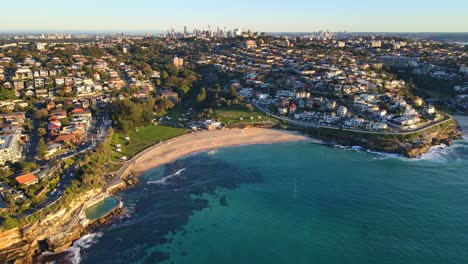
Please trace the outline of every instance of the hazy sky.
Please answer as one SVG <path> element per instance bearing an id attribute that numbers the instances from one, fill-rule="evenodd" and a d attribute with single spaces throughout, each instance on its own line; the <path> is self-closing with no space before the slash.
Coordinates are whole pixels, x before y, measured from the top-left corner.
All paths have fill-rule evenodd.
<path id="1" fill-rule="evenodd" d="M 68 30 L 79 31 L 145 31 L 166 30 L 172 28 L 181 31 L 186 24 L 190 30 L 194 28 L 207 28 L 210 24 L 214 30 L 217 26 L 231 28 L 249 28 L 253 30 L 270 32 L 289 31 L 299 32 L 320 30 L 341 31 L 431 32 L 468 32 L 468 0 L 324 0 L 172 0 L 41 0 L 0 1 L 2 13 L 0 17 L 0 31 L 33 30 L 64 31 Z"/>

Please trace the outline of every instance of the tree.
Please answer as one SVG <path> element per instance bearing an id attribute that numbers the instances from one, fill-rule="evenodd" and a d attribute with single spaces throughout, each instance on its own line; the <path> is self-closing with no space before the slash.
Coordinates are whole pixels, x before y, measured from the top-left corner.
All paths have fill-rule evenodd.
<path id="1" fill-rule="evenodd" d="M 196 102 L 199 104 L 203 103 L 205 101 L 206 97 L 206 92 L 205 88 L 202 87 L 200 91 L 196 97 Z"/>
<path id="2" fill-rule="evenodd" d="M 14 228 L 18 227 L 18 220 L 14 218 L 10 217 L 6 217 L 3 221 L 2 226 L 5 230 L 10 230 Z"/>
<path id="3" fill-rule="evenodd" d="M 162 71 L 161 73 L 161 77 L 162 79 L 166 79 L 170 76 L 169 75 L 167 71 Z"/>
<path id="4" fill-rule="evenodd" d="M 42 159 L 45 157 L 47 150 L 47 146 L 44 140 L 44 139 L 41 138 L 38 143 L 37 151 L 38 155 L 39 158 Z"/>
<path id="5" fill-rule="evenodd" d="M 40 119 L 46 119 L 48 116 L 48 110 L 45 108 L 37 110 L 36 110 L 35 114 L 35 118 Z"/>
<path id="6" fill-rule="evenodd" d="M 40 137 L 44 137 L 42 136 L 46 135 L 47 132 L 45 128 L 38 128 L 37 133 Z"/>
<path id="7" fill-rule="evenodd" d="M 237 94 L 237 91 L 235 87 L 233 86 L 232 85 L 229 89 L 229 90 L 228 94 L 231 99 L 232 99 L 236 98 Z"/>
<path id="8" fill-rule="evenodd" d="M 158 112 L 160 112 L 165 111 L 174 107 L 175 105 L 171 100 L 167 99 L 161 99 L 163 98 L 156 100 L 156 108 Z"/>
<path id="9" fill-rule="evenodd" d="M 251 112 L 255 109 L 254 108 L 251 104 L 246 104 L 245 106 L 248 111 Z"/>
<path id="10" fill-rule="evenodd" d="M 0 88 L 0 100 L 4 100 L 17 99 L 17 98 L 13 91 L 6 89 L 4 89 L 1 85 Z"/>
<path id="11" fill-rule="evenodd" d="M 33 162 L 21 162 L 20 164 L 22 172 L 30 172 L 40 167 L 39 165 L 38 165 Z"/>
<path id="12" fill-rule="evenodd" d="M 0 179 L 4 179 L 7 178 L 13 174 L 13 173 L 10 168 L 6 167 L 2 168 L 4 169 L 0 169 Z"/>
<path id="13" fill-rule="evenodd" d="M 179 93 L 183 95 L 187 94 L 190 90 L 190 86 L 184 83 L 181 84 L 181 85 L 175 88 L 175 90 Z"/>

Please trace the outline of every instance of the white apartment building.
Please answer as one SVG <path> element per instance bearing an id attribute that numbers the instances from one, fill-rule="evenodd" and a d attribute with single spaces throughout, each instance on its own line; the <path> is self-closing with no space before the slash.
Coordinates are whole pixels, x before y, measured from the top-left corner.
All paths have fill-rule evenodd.
<path id="1" fill-rule="evenodd" d="M 21 134 L 18 130 L 16 133 L 10 134 L 0 135 L 0 165 L 5 165 L 5 163 L 9 161 L 11 162 L 15 162 L 20 160 L 22 156 L 22 152 L 20 144 L 21 136 Z"/>

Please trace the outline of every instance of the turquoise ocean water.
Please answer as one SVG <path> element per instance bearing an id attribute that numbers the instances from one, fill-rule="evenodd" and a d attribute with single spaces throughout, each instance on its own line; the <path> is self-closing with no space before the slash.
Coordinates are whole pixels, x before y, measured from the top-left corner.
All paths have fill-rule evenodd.
<path id="1" fill-rule="evenodd" d="M 357 148 L 340 148 L 308 142 L 284 143 L 268 145 L 255 145 L 223 149 L 189 156 L 145 173 L 136 187 L 120 193 L 129 214 L 85 238 L 87 242 L 77 241 L 80 263 L 286 263 L 468 263 L 468 143 L 465 139 L 448 148 L 436 148 L 421 158 L 412 160 L 396 156 L 373 153 Z"/>

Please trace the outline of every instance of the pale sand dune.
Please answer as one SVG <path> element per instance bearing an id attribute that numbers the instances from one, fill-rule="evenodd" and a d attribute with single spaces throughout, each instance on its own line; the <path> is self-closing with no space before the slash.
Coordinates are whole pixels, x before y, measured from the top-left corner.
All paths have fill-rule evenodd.
<path id="1" fill-rule="evenodd" d="M 249 144 L 264 144 L 282 142 L 299 141 L 309 139 L 301 133 L 272 129 L 250 128 L 248 129 L 229 129 L 194 133 L 167 141 L 155 146 L 147 151 L 139 157 L 136 156 L 130 169 L 134 174 L 139 174 L 145 171 L 163 164 L 169 163 L 181 157 L 194 153 L 223 147 L 244 145 Z"/>

